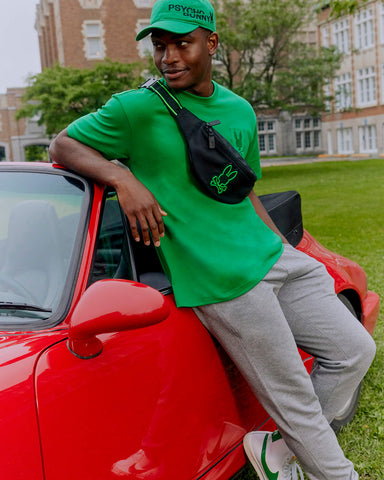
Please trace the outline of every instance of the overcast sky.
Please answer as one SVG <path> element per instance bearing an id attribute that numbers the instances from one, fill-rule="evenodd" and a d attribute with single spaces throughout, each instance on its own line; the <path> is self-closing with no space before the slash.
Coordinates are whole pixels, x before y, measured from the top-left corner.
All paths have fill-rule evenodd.
<path id="1" fill-rule="evenodd" d="M 26 85 L 26 78 L 31 74 L 41 73 L 37 31 L 34 28 L 36 6 L 39 0 L 0 0 L 0 94 L 6 92 L 7 87 L 18 87 Z"/>

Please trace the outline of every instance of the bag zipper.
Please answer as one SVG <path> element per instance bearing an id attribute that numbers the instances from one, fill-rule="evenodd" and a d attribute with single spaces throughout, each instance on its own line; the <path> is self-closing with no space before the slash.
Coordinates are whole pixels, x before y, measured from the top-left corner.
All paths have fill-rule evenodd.
<path id="1" fill-rule="evenodd" d="M 215 149 L 215 142 L 214 131 L 212 127 L 221 123 L 219 120 L 213 120 L 215 121 L 208 122 L 207 121 L 205 125 L 208 131 L 208 143 L 209 149 Z"/>

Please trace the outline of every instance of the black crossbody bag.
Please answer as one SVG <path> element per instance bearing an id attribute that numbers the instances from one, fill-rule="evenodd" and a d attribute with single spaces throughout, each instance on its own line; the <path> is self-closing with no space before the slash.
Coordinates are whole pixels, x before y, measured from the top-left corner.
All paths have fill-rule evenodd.
<path id="1" fill-rule="evenodd" d="M 146 88 L 157 94 L 164 103 L 170 113 L 177 123 L 186 143 L 191 171 L 206 194 L 219 201 L 226 203 L 233 204 L 241 202 L 251 191 L 257 178 L 254 172 L 248 164 L 239 153 L 213 126 L 219 124 L 219 120 L 207 122 L 200 119 L 187 109 L 182 106 L 175 96 L 159 81 L 150 78 L 138 88 Z"/>

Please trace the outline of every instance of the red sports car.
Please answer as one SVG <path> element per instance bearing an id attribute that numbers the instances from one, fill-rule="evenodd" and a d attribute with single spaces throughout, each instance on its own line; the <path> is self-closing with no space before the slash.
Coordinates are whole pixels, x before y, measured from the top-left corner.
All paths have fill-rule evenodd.
<path id="1" fill-rule="evenodd" d="M 160 480 L 221 480 L 234 478 L 246 465 L 241 441 L 245 432 L 254 429 L 273 429 L 274 425 L 230 359 L 200 323 L 190 308 L 176 308 L 171 289 L 153 249 L 132 241 L 126 219 L 120 209 L 116 193 L 52 164 L 24 164 L 0 163 L 0 460 L 2 480 L 105 480 L 121 478 Z M 325 249 L 300 226 L 299 196 L 294 191 L 263 197 L 267 208 L 294 245 L 323 262 L 334 279 L 336 292 L 372 334 L 380 309 L 378 295 L 367 290 L 365 273 L 358 265 Z M 358 389 L 337 419 L 335 428 L 351 419 L 360 396 Z M 312 359 L 302 351 L 303 362 L 311 369 Z M 292 214 L 284 212 L 293 206 Z"/>

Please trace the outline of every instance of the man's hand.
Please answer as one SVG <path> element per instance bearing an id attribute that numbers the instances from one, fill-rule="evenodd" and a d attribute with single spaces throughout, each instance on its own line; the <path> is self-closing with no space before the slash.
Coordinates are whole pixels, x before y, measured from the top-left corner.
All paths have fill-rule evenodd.
<path id="1" fill-rule="evenodd" d="M 164 237 L 164 228 L 163 217 L 168 214 L 161 208 L 153 194 L 138 180 L 131 173 L 130 176 L 125 175 L 116 187 L 116 191 L 119 199 L 120 204 L 128 219 L 132 234 L 136 241 L 140 241 L 140 235 L 136 224 L 139 223 L 142 234 L 144 244 L 149 246 L 151 240 L 150 235 L 152 235 L 153 242 L 156 247 L 160 247 L 160 237 Z"/>
<path id="2" fill-rule="evenodd" d="M 82 175 L 86 176 L 99 183 L 111 186 L 116 190 L 120 204 L 128 219 L 133 236 L 136 241 L 141 241 L 137 226 L 137 221 L 142 231 L 143 240 L 146 245 L 150 244 L 150 234 L 156 247 L 160 246 L 160 238 L 164 236 L 164 229 L 163 216 L 168 215 L 161 208 L 153 194 L 131 173 L 129 169 L 125 169 L 104 158 L 100 152 L 77 141 L 68 136 L 65 129 L 51 143 L 49 152 L 52 159 L 56 162 Z"/>

